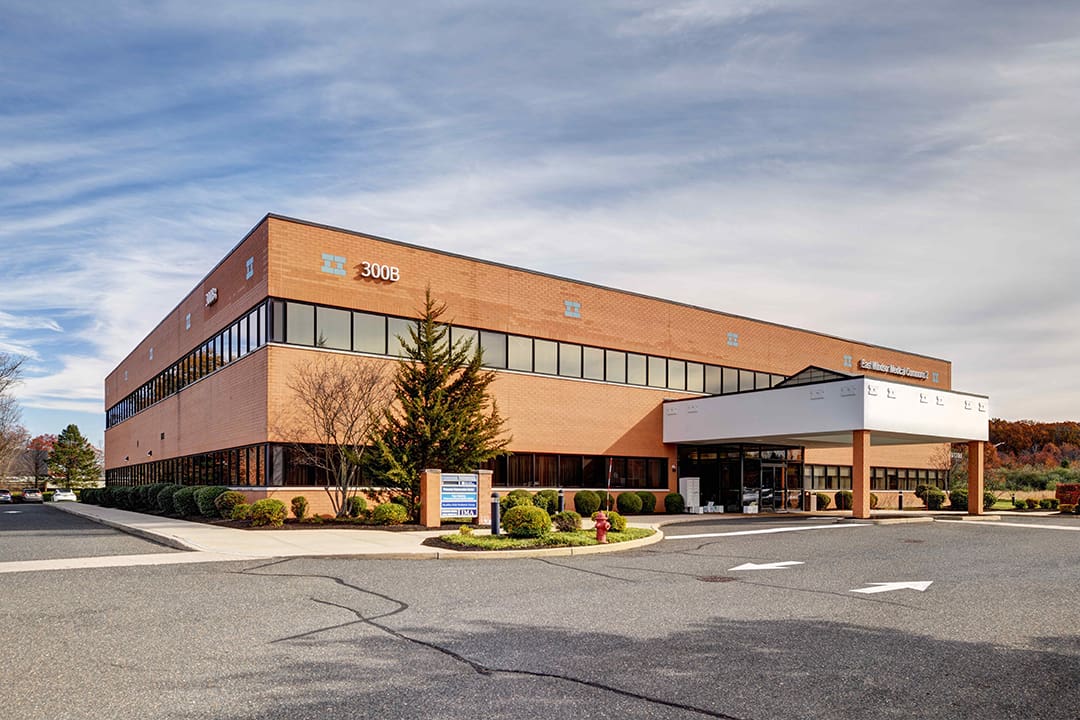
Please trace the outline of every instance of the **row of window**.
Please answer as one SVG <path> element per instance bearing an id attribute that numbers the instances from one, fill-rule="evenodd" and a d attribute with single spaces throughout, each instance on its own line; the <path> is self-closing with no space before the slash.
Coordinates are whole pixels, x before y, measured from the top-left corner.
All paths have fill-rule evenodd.
<path id="1" fill-rule="evenodd" d="M 158 483 L 168 483 L 190 485 L 262 486 L 266 484 L 266 445 L 259 444 L 237 448 L 114 468 L 106 471 L 106 484 L 112 486 L 118 485 L 129 486 Z"/>
<path id="2" fill-rule="evenodd" d="M 142 410 L 177 392 L 207 375 L 244 356 L 266 343 L 265 333 L 267 306 L 264 302 L 251 310 L 239 319 L 138 388 L 106 412 L 106 427 L 110 427 L 131 417 Z"/>
<path id="3" fill-rule="evenodd" d="M 207 375 L 269 342 L 400 357 L 404 356 L 401 339 L 408 340 L 416 320 L 290 301 L 270 300 L 255 308 L 107 410 L 106 427 L 111 427 Z M 467 340 L 482 352 L 485 367 L 707 394 L 726 394 L 773 387 L 785 379 L 781 375 L 484 330 L 450 326 L 451 343 Z"/>
<path id="4" fill-rule="evenodd" d="M 914 491 L 920 485 L 928 485 L 947 490 L 948 472 L 944 470 L 871 467 L 871 490 Z M 852 490 L 852 466 L 830 466 L 805 464 L 803 468 L 803 489 L 836 491 L 837 490 Z"/>
<path id="5" fill-rule="evenodd" d="M 666 458 L 646 458 L 565 454 L 515 453 L 499 457 L 487 465 L 493 472 L 492 481 L 493 487 L 588 488 L 650 489 L 661 490 L 669 488 Z"/>

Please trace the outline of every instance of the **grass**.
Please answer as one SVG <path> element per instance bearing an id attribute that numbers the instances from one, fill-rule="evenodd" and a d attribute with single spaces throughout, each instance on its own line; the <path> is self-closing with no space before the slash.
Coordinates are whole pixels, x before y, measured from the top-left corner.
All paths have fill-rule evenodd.
<path id="1" fill-rule="evenodd" d="M 438 540 L 455 549 L 470 550 L 503 550 L 584 546 L 597 545 L 594 530 L 578 530 L 570 532 L 553 532 L 541 538 L 512 538 L 508 536 L 472 535 L 453 534 L 440 536 Z M 608 532 L 609 544 L 639 539 L 653 535 L 655 530 L 647 528 L 628 528 L 623 532 Z"/>

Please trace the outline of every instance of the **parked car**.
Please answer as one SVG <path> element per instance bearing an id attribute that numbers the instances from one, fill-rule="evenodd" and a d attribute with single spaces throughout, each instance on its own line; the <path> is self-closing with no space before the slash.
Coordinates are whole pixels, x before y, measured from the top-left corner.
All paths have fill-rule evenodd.
<path id="1" fill-rule="evenodd" d="M 54 502 L 67 501 L 77 501 L 77 495 L 69 488 L 56 489 L 52 498 Z"/>
<path id="2" fill-rule="evenodd" d="M 23 491 L 22 500 L 24 503 L 35 502 L 39 503 L 43 502 L 43 497 L 41 491 L 35 488 L 28 488 Z"/>
<path id="3" fill-rule="evenodd" d="M 12 496 L 10 491 L 6 489 L 0 489 L 0 503 L 12 503 L 13 501 Z"/>

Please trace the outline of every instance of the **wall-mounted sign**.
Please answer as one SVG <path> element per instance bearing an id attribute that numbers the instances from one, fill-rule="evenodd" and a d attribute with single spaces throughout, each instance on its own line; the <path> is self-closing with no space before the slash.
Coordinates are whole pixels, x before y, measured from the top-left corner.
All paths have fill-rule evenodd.
<path id="1" fill-rule="evenodd" d="M 217 301 L 218 297 L 218 292 L 216 288 L 212 288 L 205 293 L 205 302 L 206 306 L 211 306 Z"/>
<path id="2" fill-rule="evenodd" d="M 359 277 L 392 282 L 397 282 L 400 278 L 400 271 L 398 267 L 373 262 L 363 261 L 360 265 Z"/>
<path id="3" fill-rule="evenodd" d="M 926 371 L 913 369 L 870 360 L 862 359 L 859 363 L 859 369 L 868 370 L 923 380 L 927 379 L 930 374 Z"/>

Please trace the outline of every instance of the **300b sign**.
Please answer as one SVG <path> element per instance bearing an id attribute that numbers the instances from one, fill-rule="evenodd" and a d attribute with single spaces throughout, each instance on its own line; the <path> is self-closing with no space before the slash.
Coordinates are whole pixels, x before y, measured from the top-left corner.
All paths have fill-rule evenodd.
<path id="1" fill-rule="evenodd" d="M 395 282 L 400 279 L 400 272 L 399 267 L 364 261 L 360 265 L 360 277 L 386 281 Z"/>

